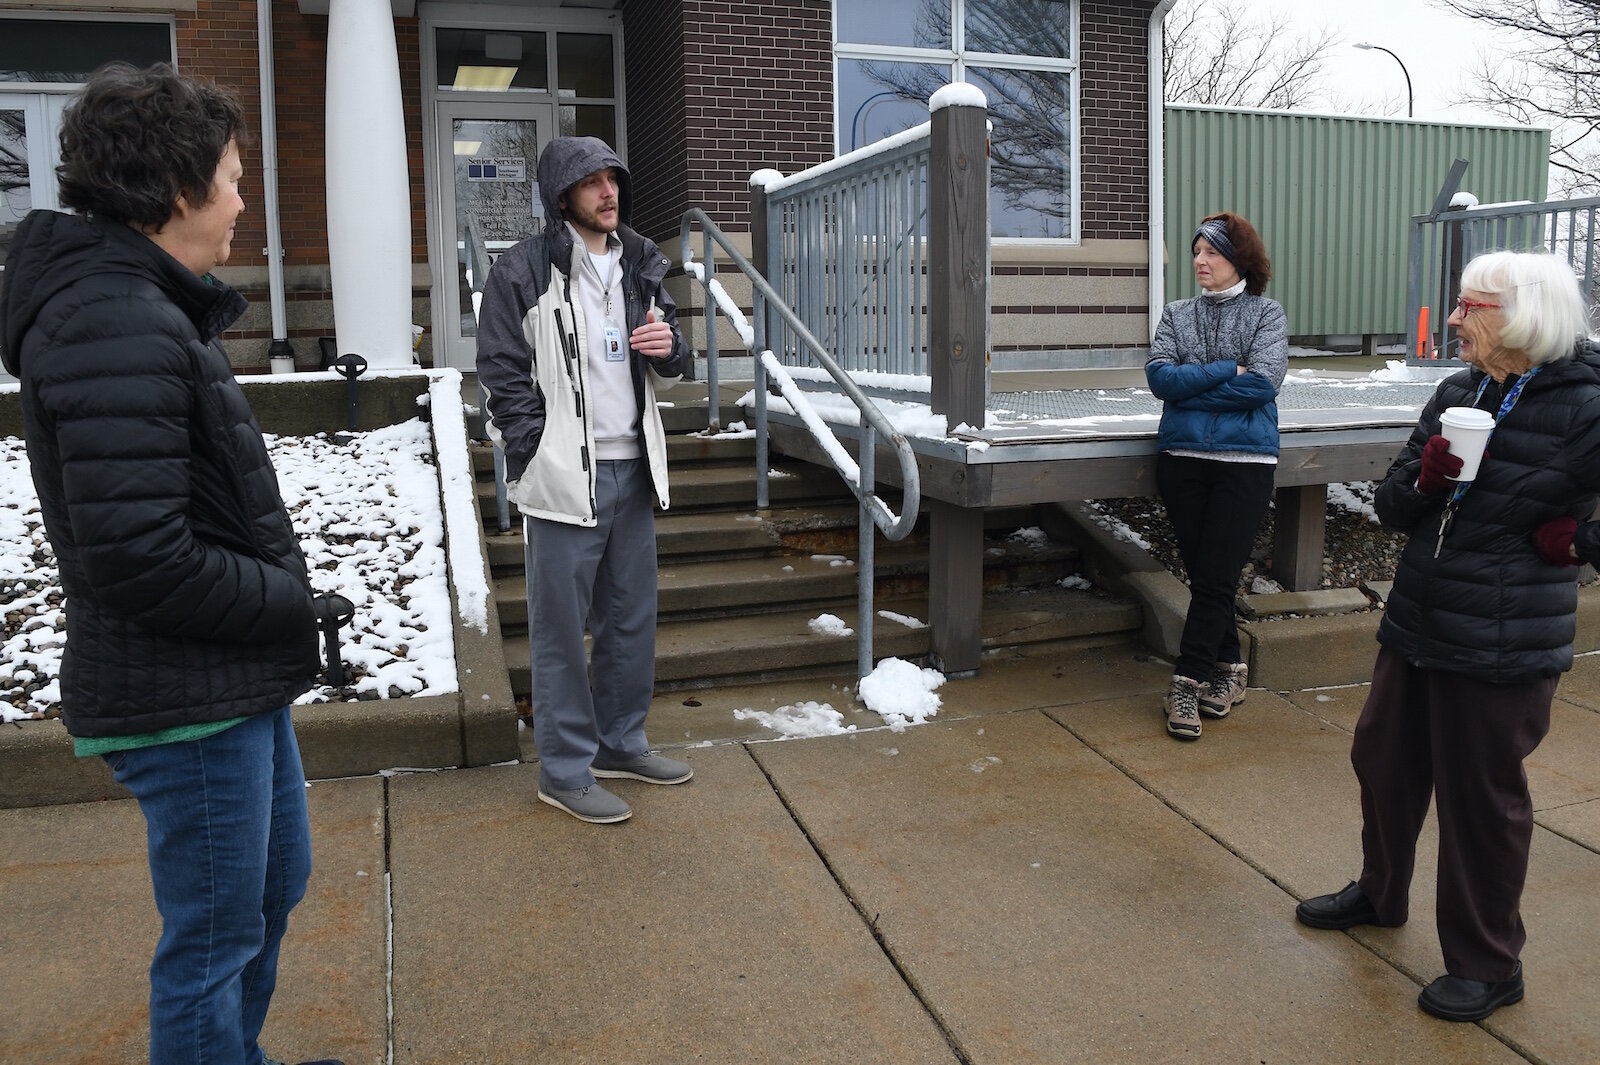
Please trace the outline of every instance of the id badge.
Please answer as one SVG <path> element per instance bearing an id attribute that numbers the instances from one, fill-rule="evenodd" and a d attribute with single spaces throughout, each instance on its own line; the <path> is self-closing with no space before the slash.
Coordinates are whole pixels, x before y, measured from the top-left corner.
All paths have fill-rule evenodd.
<path id="1" fill-rule="evenodd" d="M 608 319 L 604 321 L 605 357 L 607 362 L 621 362 L 626 360 L 626 348 L 621 328 L 615 321 Z"/>

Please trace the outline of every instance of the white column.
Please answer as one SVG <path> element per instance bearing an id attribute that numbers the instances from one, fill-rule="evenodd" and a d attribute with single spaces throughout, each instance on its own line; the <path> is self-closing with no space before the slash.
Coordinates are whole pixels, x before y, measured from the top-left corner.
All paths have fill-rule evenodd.
<path id="1" fill-rule="evenodd" d="M 326 173 L 329 252 L 338 354 L 358 353 L 373 367 L 411 366 L 412 264 L 408 167 L 399 69 L 390 0 L 330 0 L 326 100 Z"/>

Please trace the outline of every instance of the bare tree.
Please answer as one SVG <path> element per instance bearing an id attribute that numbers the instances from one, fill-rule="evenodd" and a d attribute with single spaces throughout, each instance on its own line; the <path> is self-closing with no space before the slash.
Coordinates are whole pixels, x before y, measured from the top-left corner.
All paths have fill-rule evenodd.
<path id="1" fill-rule="evenodd" d="M 1552 127 L 1550 163 L 1555 190 L 1566 195 L 1600 193 L 1600 0 L 1434 0 L 1440 7 L 1504 30 L 1513 43 L 1503 57 L 1479 56 L 1476 88 L 1464 99 L 1524 124 Z"/>
<path id="2" fill-rule="evenodd" d="M 1264 18 L 1248 17 L 1241 0 L 1182 0 L 1167 14 L 1163 28 L 1166 42 L 1163 63 L 1167 102 L 1295 110 L 1334 101 L 1323 85 L 1325 56 L 1339 38 L 1330 28 L 1293 34 L 1289 17 L 1280 13 Z"/>

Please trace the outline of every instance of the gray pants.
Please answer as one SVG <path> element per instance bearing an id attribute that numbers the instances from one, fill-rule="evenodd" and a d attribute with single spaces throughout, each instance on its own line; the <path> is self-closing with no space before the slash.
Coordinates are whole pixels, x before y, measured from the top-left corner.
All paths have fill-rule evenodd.
<path id="1" fill-rule="evenodd" d="M 590 768 L 597 755 L 612 761 L 647 752 L 644 724 L 653 692 L 657 596 L 657 573 L 651 476 L 646 460 L 599 461 L 596 488 L 597 527 L 591 528 L 534 518 L 524 518 L 533 707 L 541 789 L 580 789 L 595 782 Z M 592 663 L 586 662 L 584 639 L 585 624 L 592 636 Z"/>

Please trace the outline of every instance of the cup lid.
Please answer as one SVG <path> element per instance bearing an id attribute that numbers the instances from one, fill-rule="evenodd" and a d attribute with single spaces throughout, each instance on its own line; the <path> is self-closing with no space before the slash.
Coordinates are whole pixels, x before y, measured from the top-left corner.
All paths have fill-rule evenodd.
<path id="1" fill-rule="evenodd" d="M 1441 423 L 1462 428 L 1488 428 L 1494 426 L 1494 416 L 1488 412 L 1480 409 L 1468 407 L 1449 407 L 1440 416 Z"/>

